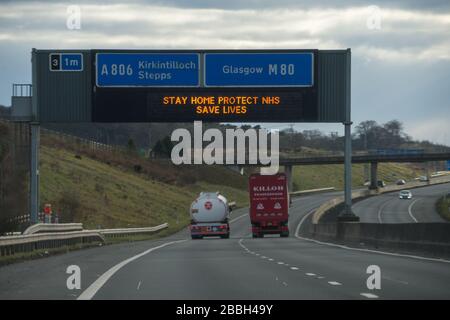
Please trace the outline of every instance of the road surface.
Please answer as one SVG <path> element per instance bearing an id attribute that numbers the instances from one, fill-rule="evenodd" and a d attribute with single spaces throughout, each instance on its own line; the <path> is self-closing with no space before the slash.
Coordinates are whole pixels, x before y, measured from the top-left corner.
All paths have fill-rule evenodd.
<path id="1" fill-rule="evenodd" d="M 336 192 L 309 196 L 294 199 L 290 221 L 291 236 L 287 239 L 274 236 L 258 239 L 251 239 L 249 220 L 245 209 L 235 210 L 232 215 L 231 239 L 218 239 L 190 240 L 186 230 L 164 239 L 112 245 L 87 249 L 37 260 L 24 262 L 0 268 L 0 299 L 219 299 L 450 299 L 450 262 L 348 249 L 307 240 L 296 236 L 297 231 L 307 226 L 309 214 L 322 203 L 336 196 Z M 70 265 L 78 265 L 81 269 L 82 289 L 69 291 L 66 286 L 66 268 Z M 367 289 L 367 267 L 377 265 L 381 270 L 381 289 Z"/>
<path id="2" fill-rule="evenodd" d="M 438 213 L 435 208 L 435 204 L 439 197 L 450 192 L 450 183 L 411 189 L 413 195 L 412 199 L 399 199 L 399 193 L 398 191 L 369 198 L 361 201 L 354 204 L 353 210 L 360 218 L 360 222 L 375 223 L 406 223 L 429 222 L 445 222 Z"/>

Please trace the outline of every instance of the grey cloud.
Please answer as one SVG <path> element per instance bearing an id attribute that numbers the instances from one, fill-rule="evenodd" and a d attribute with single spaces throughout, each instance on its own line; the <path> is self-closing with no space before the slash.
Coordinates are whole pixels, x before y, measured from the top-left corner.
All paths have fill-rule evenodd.
<path id="1" fill-rule="evenodd" d="M 26 5 L 34 2 L 26 1 L 0 2 L 0 104 L 10 105 L 11 83 L 30 83 L 30 47 L 47 48 L 90 48 L 95 47 L 146 48 L 194 48 L 301 47 L 352 48 L 352 98 L 354 123 L 370 118 L 382 122 L 397 118 L 403 120 L 409 130 L 423 138 L 432 138 L 443 126 L 431 131 L 433 121 L 437 118 L 450 124 L 450 94 L 448 87 L 450 80 L 450 59 L 440 59 L 432 52 L 419 59 L 408 59 L 408 57 L 423 55 L 423 51 L 441 45 L 444 51 L 450 52 L 450 33 L 449 22 L 434 22 L 433 17 L 450 11 L 450 1 L 394 1 L 393 5 L 385 1 L 310 1 L 306 2 L 285 0 L 273 1 L 193 1 L 171 0 L 167 1 L 144 1 L 155 6 L 155 11 L 126 20 L 106 16 L 102 18 L 94 12 L 83 12 L 82 31 L 66 30 L 64 6 L 55 9 L 53 1 L 42 2 L 22 18 L 2 16 L 2 6 Z M 336 14 L 344 13 L 350 6 L 398 7 L 418 14 L 422 9 L 432 12 L 432 17 L 425 19 L 395 19 L 382 22 L 382 30 L 367 30 L 364 17 L 349 20 L 338 16 L 315 21 L 320 26 L 311 26 L 297 18 L 295 10 L 325 8 L 324 12 L 333 8 L 340 8 Z M 395 59 L 390 60 L 388 55 L 376 58 L 370 51 L 383 50 L 400 55 Z M 339 125 L 326 126 L 300 124 L 297 129 L 317 127 L 332 130 L 340 129 Z M 81 1 L 60 2 L 64 4 L 78 4 L 87 6 L 103 2 Z M 228 10 L 193 10 L 205 8 L 219 8 Z M 40 10 L 40 8 L 53 8 L 54 12 Z M 332 19 L 339 19 L 331 24 L 327 25 Z M 450 129 L 446 129 L 448 138 L 450 138 Z M 12 39 L 2 38 L 9 34 Z M 271 127 L 280 127 L 274 123 Z M 115 1 L 115 3 L 131 3 Z"/>
<path id="2" fill-rule="evenodd" d="M 162 6 L 167 6 L 185 8 L 209 8 L 234 10 L 239 9 L 258 9 L 265 8 L 269 9 L 280 8 L 299 8 L 303 9 L 318 8 L 343 8 L 351 6 L 367 6 L 376 5 L 381 7 L 400 8 L 413 10 L 442 12 L 450 10 L 450 2 L 447 0 L 382 0 L 375 1 L 367 0 L 348 0 L 344 1 L 328 0 L 318 0 L 314 1 L 306 0 L 131 0 L 126 3 L 133 3 L 152 4 Z M 99 0 L 95 1 L 83 0 L 68 0 L 60 3 L 75 4 L 92 3 L 104 4 L 123 3 L 123 0 Z M 3 0 L 4 3 L 47 2 L 55 3 L 55 1 L 25 0 Z"/>

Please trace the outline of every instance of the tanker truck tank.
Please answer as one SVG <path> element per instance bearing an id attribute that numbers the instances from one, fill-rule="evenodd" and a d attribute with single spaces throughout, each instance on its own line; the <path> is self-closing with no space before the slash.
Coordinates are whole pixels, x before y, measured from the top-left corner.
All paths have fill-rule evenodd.
<path id="1" fill-rule="evenodd" d="M 228 201 L 224 196 L 217 192 L 202 192 L 196 200 L 192 203 L 190 208 L 191 222 L 190 228 L 192 239 L 198 239 L 207 236 L 219 236 L 223 238 L 228 238 L 230 232 L 228 220 L 230 212 Z"/>

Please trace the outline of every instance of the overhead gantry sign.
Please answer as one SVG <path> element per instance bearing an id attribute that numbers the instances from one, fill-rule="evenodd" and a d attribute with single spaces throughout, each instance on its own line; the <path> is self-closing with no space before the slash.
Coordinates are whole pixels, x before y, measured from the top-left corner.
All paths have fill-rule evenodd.
<path id="1" fill-rule="evenodd" d="M 30 121 L 37 122 L 182 122 L 198 120 L 214 122 L 346 122 L 346 106 L 350 104 L 350 50 L 239 50 L 207 50 L 203 51 L 181 50 L 176 51 L 158 50 L 32 50 L 33 105 L 28 116 Z"/>
<path id="2" fill-rule="evenodd" d="M 32 221 L 37 221 L 38 199 L 38 152 L 40 123 L 121 122 L 188 122 L 196 120 L 215 122 L 320 122 L 343 123 L 345 127 L 345 186 L 346 212 L 351 216 L 351 201 L 350 70 L 351 56 L 350 49 L 342 50 L 134 50 L 42 50 L 32 49 L 32 96 L 12 96 L 12 120 L 27 121 L 31 124 L 32 141 L 31 160 L 31 201 Z"/>

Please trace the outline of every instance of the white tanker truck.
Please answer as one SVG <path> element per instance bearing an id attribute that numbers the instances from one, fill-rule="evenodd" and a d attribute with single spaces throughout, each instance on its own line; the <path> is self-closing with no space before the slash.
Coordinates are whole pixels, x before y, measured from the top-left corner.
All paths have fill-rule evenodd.
<path id="1" fill-rule="evenodd" d="M 229 238 L 230 230 L 228 220 L 231 209 L 226 198 L 218 192 L 201 192 L 199 196 L 191 205 L 190 209 L 191 221 L 190 230 L 192 239 L 200 239 L 206 236 L 219 236 L 222 238 Z"/>

